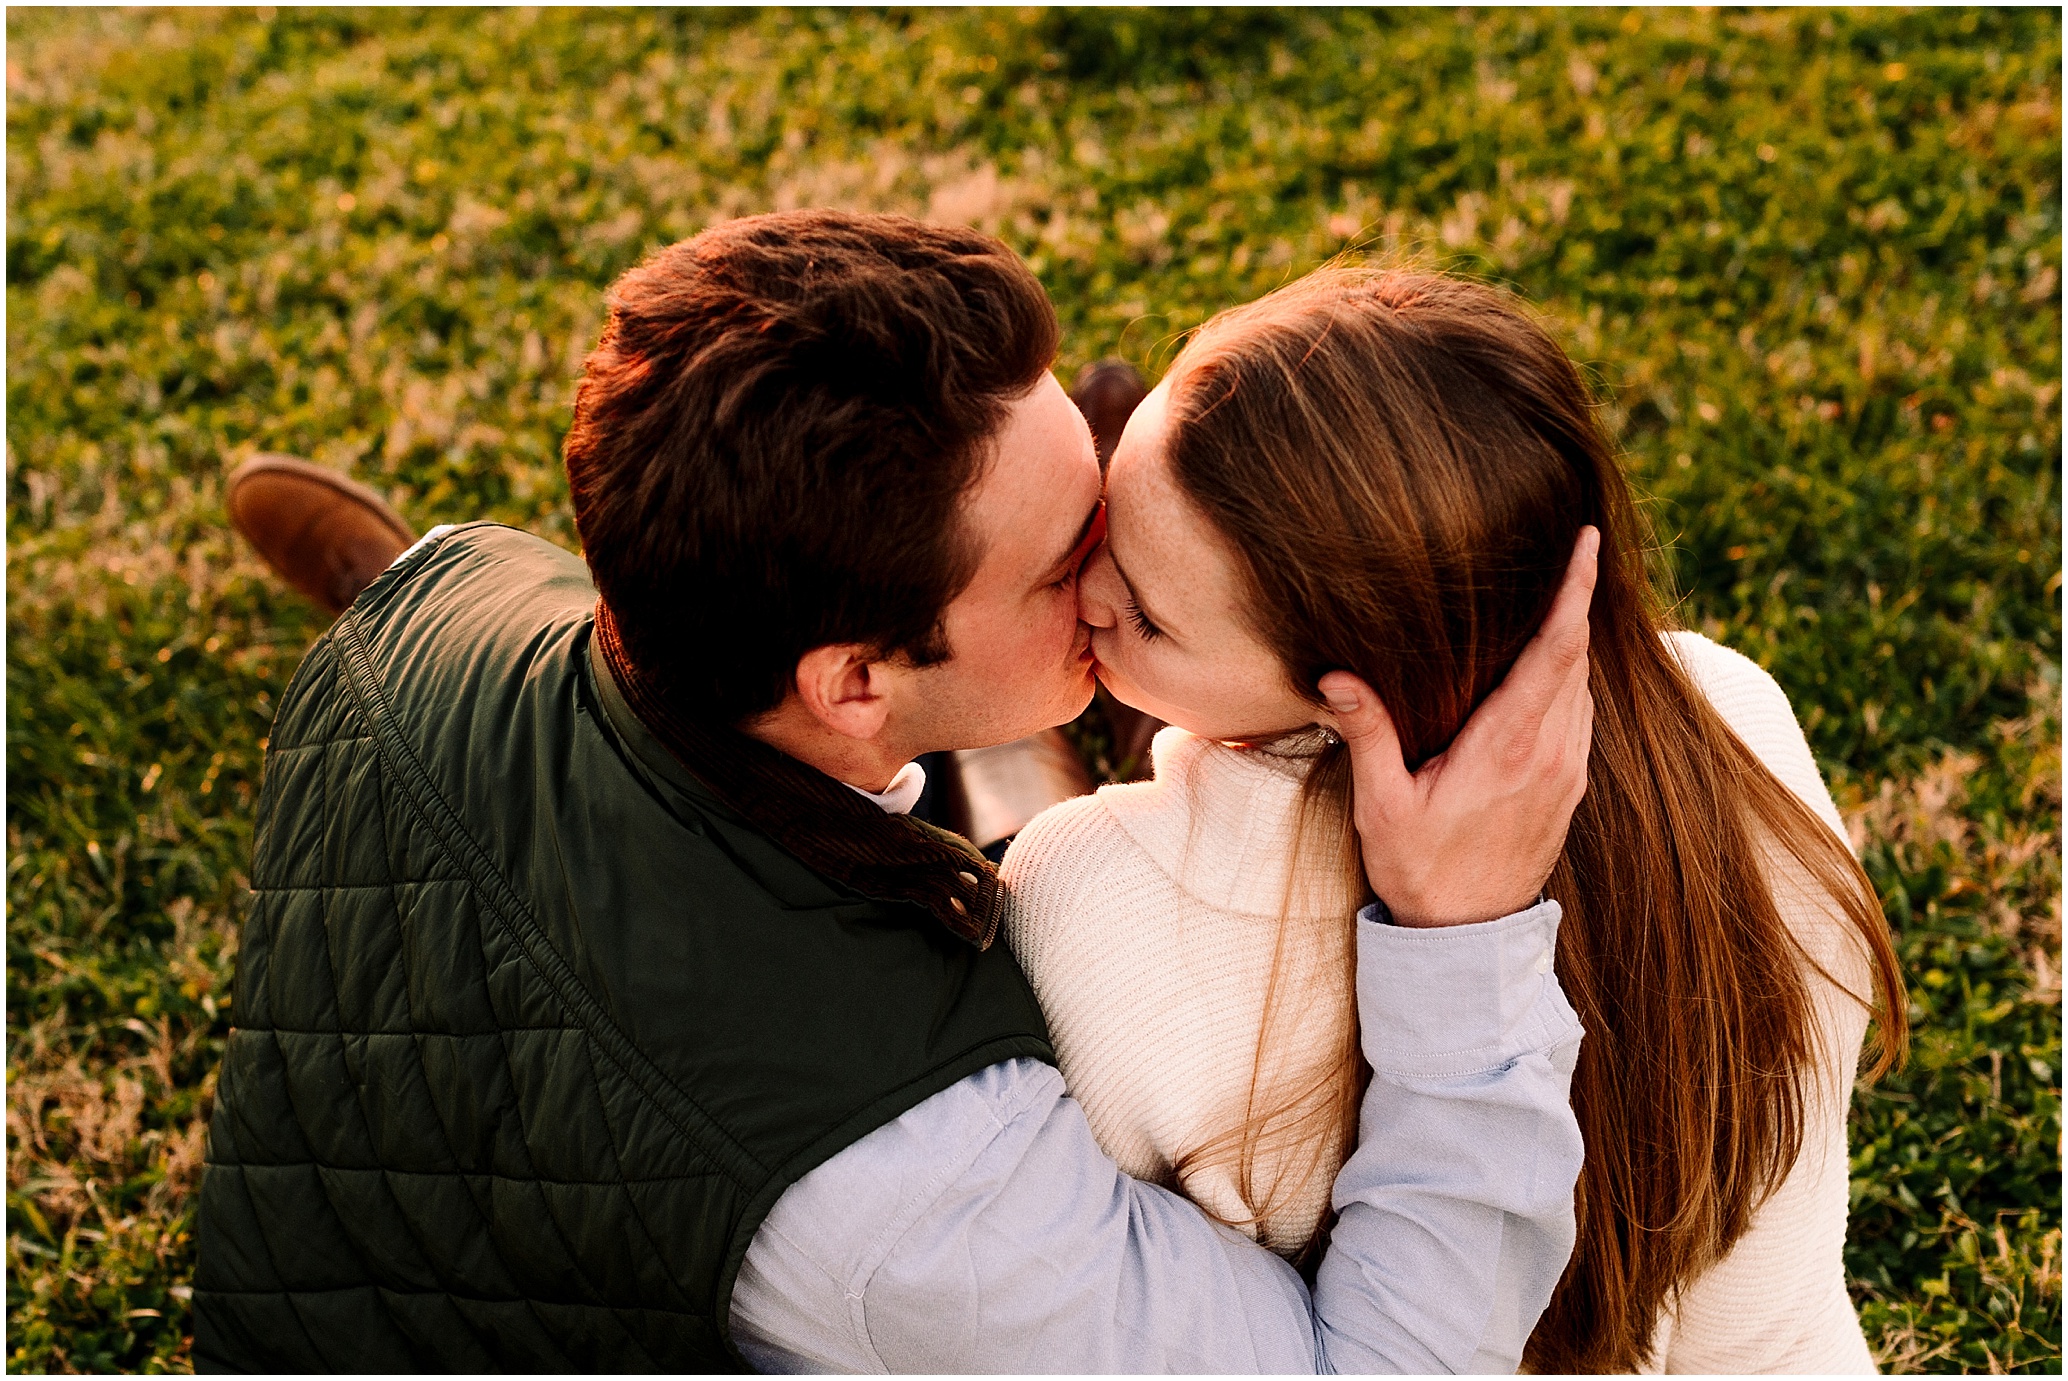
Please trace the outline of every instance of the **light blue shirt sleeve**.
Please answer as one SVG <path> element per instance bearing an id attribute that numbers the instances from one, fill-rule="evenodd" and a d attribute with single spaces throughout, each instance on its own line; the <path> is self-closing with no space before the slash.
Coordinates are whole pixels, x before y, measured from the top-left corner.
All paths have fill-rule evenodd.
<path id="1" fill-rule="evenodd" d="M 1365 912 L 1357 926 L 1357 984 L 1362 1044 L 1374 1075 L 1361 1107 L 1360 1142 L 1334 1182 L 1339 1219 L 1311 1292 L 1290 1265 L 1162 1187 L 1127 1177 L 1101 1149 L 1055 1069 L 1030 1059 L 1003 1062 L 960 1081 L 845 1149 L 786 1190 L 752 1240 L 731 1300 L 732 1339 L 752 1366 L 778 1372 L 1512 1372 L 1574 1246 L 1573 1192 L 1583 1152 L 1567 1096 L 1582 1030 L 1551 969 L 1560 908 L 1547 902 L 1492 923 L 1436 930 L 1396 928 Z"/>

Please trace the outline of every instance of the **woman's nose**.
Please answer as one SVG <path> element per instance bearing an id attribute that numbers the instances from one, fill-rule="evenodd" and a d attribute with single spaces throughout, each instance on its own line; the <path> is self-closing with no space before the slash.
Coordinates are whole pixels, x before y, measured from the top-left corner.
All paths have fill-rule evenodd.
<path id="1" fill-rule="evenodd" d="M 1118 603 L 1113 594 L 1119 583 L 1118 573 L 1103 543 L 1086 560 L 1081 570 L 1078 585 L 1078 616 L 1080 621 L 1095 628 L 1109 628 L 1116 625 L 1118 617 Z"/>

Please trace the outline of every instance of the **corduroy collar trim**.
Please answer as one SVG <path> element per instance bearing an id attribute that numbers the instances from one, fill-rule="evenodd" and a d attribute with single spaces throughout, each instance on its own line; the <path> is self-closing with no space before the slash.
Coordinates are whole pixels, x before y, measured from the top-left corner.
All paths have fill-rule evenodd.
<path id="1" fill-rule="evenodd" d="M 608 604 L 598 601 L 595 636 L 605 669 L 638 722 L 718 799 L 814 871 L 867 897 L 922 906 L 953 935 L 982 950 L 996 939 L 1004 897 L 994 866 L 964 839 L 906 815 L 892 815 L 837 780 L 729 726 L 713 726 L 673 712 L 626 655 Z"/>

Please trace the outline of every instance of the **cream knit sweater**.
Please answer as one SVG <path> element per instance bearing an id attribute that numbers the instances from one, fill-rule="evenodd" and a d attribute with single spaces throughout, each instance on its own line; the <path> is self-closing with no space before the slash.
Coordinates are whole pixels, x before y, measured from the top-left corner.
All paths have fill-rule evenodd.
<path id="1" fill-rule="evenodd" d="M 1354 1019 L 1350 978 L 1355 902 L 1328 859 L 1311 852 L 1288 890 L 1288 858 L 1306 759 L 1300 753 L 1229 747 L 1168 727 L 1155 738 L 1153 781 L 1112 787 L 1047 810 L 1019 834 L 1001 869 L 1010 899 L 1004 928 L 1048 1019 L 1061 1069 L 1100 1143 L 1130 1175 L 1174 1185 L 1214 1214 L 1255 1235 L 1236 1175 L 1213 1165 L 1180 1177 L 1172 1169 L 1180 1157 L 1242 1122 L 1255 1078 L 1263 1096 L 1330 1060 Z M 1872 1372 L 1873 1363 L 1845 1288 L 1841 1257 L 1848 1204 L 1847 1105 L 1867 1022 L 1864 1005 L 1812 974 L 1824 1058 L 1810 1096 L 1802 1156 L 1742 1239 L 1659 1320 L 1654 1364 L 1664 1372 Z M 1680 661 L 1730 726 L 1782 781 L 1843 837 L 1842 824 L 1782 690 L 1754 662 L 1695 633 L 1665 635 Z M 1840 912 L 1769 857 L 1782 914 L 1808 952 L 1852 993 L 1869 992 L 1868 961 Z M 1281 1251 L 1299 1245 L 1319 1222 L 1337 1163 L 1331 1155 L 1263 1240 Z M 1291 977 L 1277 999 L 1297 1004 L 1291 1037 L 1258 1070 L 1258 1037 L 1276 945 L 1283 943 Z M 1285 1164 L 1266 1153 L 1258 1163 L 1260 1185 Z"/>

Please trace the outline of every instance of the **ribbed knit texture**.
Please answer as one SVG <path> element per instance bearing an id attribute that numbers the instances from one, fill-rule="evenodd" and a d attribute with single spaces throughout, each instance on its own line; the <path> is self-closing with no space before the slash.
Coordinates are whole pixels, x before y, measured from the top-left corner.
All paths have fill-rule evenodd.
<path id="1" fill-rule="evenodd" d="M 1100 1142 L 1129 1175 L 1176 1186 L 1225 1222 L 1258 1236 L 1238 1175 L 1225 1164 L 1176 1178 L 1179 1159 L 1246 1121 L 1282 907 L 1290 900 L 1285 935 L 1287 971 L 1278 999 L 1298 1007 L 1298 1022 L 1277 1024 L 1297 1037 L 1276 1050 L 1258 1105 L 1268 1108 L 1289 1077 L 1311 1076 L 1344 1046 L 1352 1021 L 1354 898 L 1321 850 L 1312 850 L 1295 895 L 1287 899 L 1287 865 L 1308 755 L 1232 748 L 1170 727 L 1153 742 L 1154 780 L 1118 786 L 1052 808 L 1020 831 L 1000 872 L 1007 891 L 1005 930 L 1050 1022 L 1061 1068 Z M 1290 1254 L 1310 1239 L 1325 1209 L 1339 1159 L 1324 1156 L 1287 1211 L 1273 1217 L 1265 1244 Z M 1260 1188 L 1308 1167 L 1266 1154 L 1252 1177 Z"/>
<path id="2" fill-rule="evenodd" d="M 1234 1177 L 1224 1170 L 1174 1177 L 1173 1164 L 1245 1117 L 1254 1076 L 1265 1107 L 1285 1080 L 1333 1056 L 1354 1016 L 1349 985 L 1356 900 L 1324 851 L 1308 854 L 1286 931 L 1297 972 L 1279 997 L 1302 1008 L 1294 1043 L 1259 1074 L 1256 1054 L 1305 759 L 1218 744 L 1170 727 L 1155 738 L 1153 781 L 1110 787 L 1045 812 L 1022 831 L 1004 860 L 1005 932 L 1040 1000 L 1065 1078 L 1101 1144 L 1130 1175 L 1174 1184 L 1211 1212 L 1240 1226 L 1250 1213 Z M 1874 1367 L 1844 1285 L 1842 1254 L 1848 1198 L 1845 1113 L 1868 1018 L 1865 1006 L 1812 973 L 1823 1057 L 1810 1095 L 1802 1156 L 1729 1254 L 1686 1290 L 1657 1333 L 1656 1368 L 1673 1372 L 1871 1372 Z M 1723 718 L 1775 775 L 1843 837 L 1843 826 L 1783 691 L 1754 662 L 1695 633 L 1668 633 L 1669 646 Z M 1768 857 L 1782 916 L 1809 954 L 1852 993 L 1870 993 L 1868 962 L 1846 919 L 1793 868 Z M 1274 1221 L 1265 1245 L 1295 1249 L 1318 1224 L 1338 1162 L 1329 1154 L 1291 1213 Z"/>

